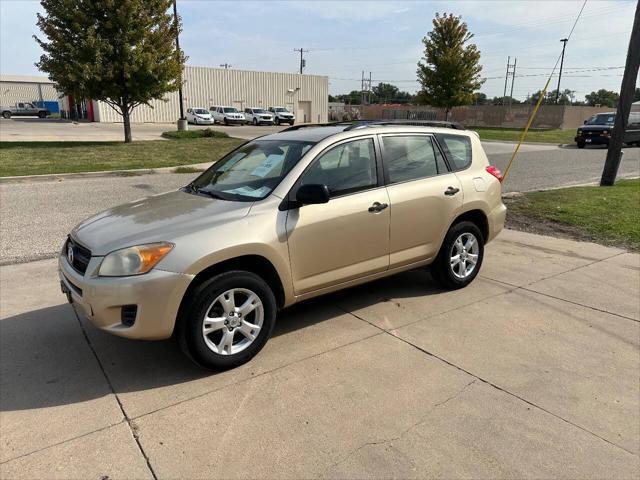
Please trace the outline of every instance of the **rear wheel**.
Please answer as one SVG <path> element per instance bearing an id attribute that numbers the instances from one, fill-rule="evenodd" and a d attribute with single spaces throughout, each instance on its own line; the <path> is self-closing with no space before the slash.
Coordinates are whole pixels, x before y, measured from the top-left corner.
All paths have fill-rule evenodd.
<path id="1" fill-rule="evenodd" d="M 203 283 L 193 293 L 181 319 L 179 336 L 184 352 L 199 365 L 216 370 L 222 370 L 236 367 L 247 362 L 261 350 L 270 336 L 275 323 L 276 309 L 276 301 L 272 291 L 262 278 L 250 272 L 242 271 L 230 271 L 218 275 Z"/>
<path id="2" fill-rule="evenodd" d="M 38 115 L 39 117 L 40 118 L 46 118 L 47 114 L 46 112 L 42 111 L 41 112 L 40 111 Z"/>
<path id="3" fill-rule="evenodd" d="M 2 117 L 6 119 L 10 119 L 11 117 L 11 112 L 7 111 L 3 112 L 2 113 Z"/>
<path id="4" fill-rule="evenodd" d="M 452 226 L 446 235 L 437 257 L 431 268 L 432 275 L 436 281 L 444 287 L 450 289 L 456 289 L 465 287 L 472 282 L 480 270 L 484 253 L 484 239 L 482 233 L 474 223 L 467 221 L 463 221 Z"/>

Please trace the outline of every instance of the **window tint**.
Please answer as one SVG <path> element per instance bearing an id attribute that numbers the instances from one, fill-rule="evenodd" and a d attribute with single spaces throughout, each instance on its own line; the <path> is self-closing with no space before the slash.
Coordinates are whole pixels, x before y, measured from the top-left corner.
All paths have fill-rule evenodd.
<path id="1" fill-rule="evenodd" d="M 377 185 L 377 174 L 374 144 L 373 139 L 368 139 L 358 140 L 342 144 L 331 149 L 315 160 L 310 169 L 306 171 L 301 180 L 301 184 L 327 184 L 332 197 L 370 188 Z"/>
<path id="2" fill-rule="evenodd" d="M 446 171 L 442 159 L 437 159 L 431 137 L 427 136 L 382 136 L 384 151 L 384 161 L 389 183 L 395 183 L 433 176 Z"/>
<path id="3" fill-rule="evenodd" d="M 439 134 L 437 137 L 447 154 L 453 170 L 461 170 L 466 168 L 472 163 L 472 147 L 469 137 L 461 135 Z"/>
<path id="4" fill-rule="evenodd" d="M 631 112 L 629 115 L 628 124 L 627 128 L 630 129 L 640 129 L 640 112 Z"/>

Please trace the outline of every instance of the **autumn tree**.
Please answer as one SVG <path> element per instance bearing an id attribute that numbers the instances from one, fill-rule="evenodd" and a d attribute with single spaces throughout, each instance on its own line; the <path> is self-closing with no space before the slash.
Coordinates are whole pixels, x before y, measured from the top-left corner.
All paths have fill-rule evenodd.
<path id="1" fill-rule="evenodd" d="M 473 34 L 469 32 L 467 25 L 460 17 L 445 13 L 441 17 L 438 13 L 433 20 L 433 29 L 423 38 L 424 50 L 424 56 L 418 63 L 417 75 L 422 88 L 418 96 L 418 102 L 437 107 L 444 107 L 448 118 L 450 109 L 454 106 L 474 103 L 475 98 L 474 94 L 484 82 L 479 75 L 483 67 L 479 64 L 480 58 L 480 52 L 475 44 L 467 43 L 473 38 Z"/>
<path id="2" fill-rule="evenodd" d="M 171 12 L 172 0 L 41 0 L 45 14 L 38 14 L 37 23 L 43 34 L 43 38 L 34 37 L 44 52 L 36 66 L 49 75 L 59 90 L 77 97 L 103 101 L 123 117 L 125 143 L 132 141 L 130 118 L 132 111 L 139 105 L 163 98 L 166 93 L 177 90 L 180 84 L 185 57 L 175 48 L 175 37 L 180 29 L 180 22 L 175 20 Z"/>

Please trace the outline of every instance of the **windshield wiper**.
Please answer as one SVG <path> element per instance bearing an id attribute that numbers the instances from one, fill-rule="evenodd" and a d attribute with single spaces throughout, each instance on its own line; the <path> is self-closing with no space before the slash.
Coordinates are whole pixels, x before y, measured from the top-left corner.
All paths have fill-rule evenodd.
<path id="1" fill-rule="evenodd" d="M 193 182 L 182 188 L 189 193 L 196 194 L 205 195 L 215 199 L 224 199 L 223 197 L 216 193 L 196 186 Z"/>

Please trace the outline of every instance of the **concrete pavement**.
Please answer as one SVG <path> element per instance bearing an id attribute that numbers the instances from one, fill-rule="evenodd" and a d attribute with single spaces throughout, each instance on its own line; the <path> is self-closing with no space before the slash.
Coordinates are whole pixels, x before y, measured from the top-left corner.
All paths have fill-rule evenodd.
<path id="1" fill-rule="evenodd" d="M 232 371 L 215 374 L 193 367 L 172 342 L 134 342 L 106 335 L 76 317 L 59 292 L 54 259 L 0 267 L 0 382 L 0 477 L 11 478 L 363 478 L 637 478 L 640 473 L 640 408 L 638 395 L 640 371 L 640 256 L 601 246 L 505 230 L 489 247 L 480 277 L 466 290 L 440 292 L 424 271 L 413 271 L 299 305 L 281 313 L 273 339 L 251 363 Z"/>

